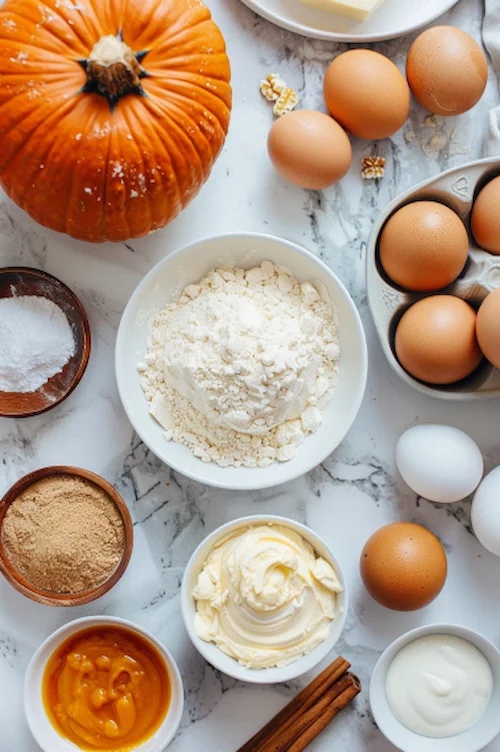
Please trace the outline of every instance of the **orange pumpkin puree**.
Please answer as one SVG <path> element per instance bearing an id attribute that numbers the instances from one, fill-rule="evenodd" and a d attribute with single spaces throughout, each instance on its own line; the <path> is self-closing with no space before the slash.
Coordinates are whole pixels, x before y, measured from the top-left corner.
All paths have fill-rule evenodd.
<path id="1" fill-rule="evenodd" d="M 114 626 L 89 628 L 76 633 L 58 647 L 49 660 L 45 669 L 42 688 L 45 710 L 57 732 L 83 750 L 112 750 L 126 752 L 133 749 L 153 735 L 165 718 L 171 699 L 171 688 L 167 666 L 157 649 L 145 638 L 123 627 Z"/>

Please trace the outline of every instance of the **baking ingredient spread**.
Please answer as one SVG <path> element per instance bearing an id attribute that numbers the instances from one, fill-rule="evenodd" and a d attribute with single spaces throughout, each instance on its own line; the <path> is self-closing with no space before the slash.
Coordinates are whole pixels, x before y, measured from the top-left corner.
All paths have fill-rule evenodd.
<path id="1" fill-rule="evenodd" d="M 75 341 L 68 319 L 58 305 L 43 296 L 29 296 L 9 297 L 0 299 L 0 391 L 20 393 L 31 393 L 37 391 L 52 377 L 60 372 L 75 353 Z"/>
<path id="2" fill-rule="evenodd" d="M 1 542 L 12 565 L 30 584 L 43 591 L 64 594 L 80 593 L 92 589 L 108 579 L 117 567 L 122 557 L 124 544 L 124 527 L 122 517 L 114 502 L 105 491 L 90 481 L 76 476 L 61 474 L 46 477 L 34 483 L 22 492 L 7 509 L 1 529 Z"/>
<path id="3" fill-rule="evenodd" d="M 298 283 L 287 269 L 264 261 L 261 266 L 247 270 L 231 267 L 214 268 L 199 283 L 187 286 L 177 302 L 168 305 L 153 319 L 148 352 L 138 367 L 141 374 L 141 385 L 150 404 L 150 412 L 165 429 L 165 437 L 191 447 L 195 456 L 206 462 L 214 461 L 223 466 L 265 467 L 273 462 L 291 460 L 305 435 L 317 430 L 322 421 L 322 412 L 333 391 L 338 373 L 339 343 L 336 314 L 324 285 L 317 282 Z"/>
<path id="4" fill-rule="evenodd" d="M 417 639 L 403 647 L 393 660 L 388 670 L 386 681 L 387 700 L 394 715 L 407 728 L 420 735 L 435 738 L 451 737 L 461 733 L 474 726 L 483 714 L 490 700 L 493 689 L 493 679 L 491 667 L 482 653 L 471 643 L 459 637 L 443 634 L 437 634 Z"/>
<path id="5" fill-rule="evenodd" d="M 170 704 L 171 690 L 167 666 L 155 647 L 138 633 L 114 625 L 86 629 L 73 635 L 58 647 L 47 663 L 44 674 L 42 691 L 45 709 L 51 722 L 60 734 L 84 750 L 119 750 L 125 752 L 135 748 L 151 737 L 164 720 Z"/>
<path id="6" fill-rule="evenodd" d="M 244 666 L 254 669 L 285 666 L 313 649 L 327 638 L 332 622 L 338 613 L 337 596 L 343 589 L 336 572 L 326 560 L 318 556 L 311 545 L 300 535 L 286 526 L 263 524 L 236 529 L 216 544 L 204 564 L 193 593 L 196 604 L 195 630 L 198 636 L 208 642 L 214 642 L 222 651 L 235 658 Z"/>

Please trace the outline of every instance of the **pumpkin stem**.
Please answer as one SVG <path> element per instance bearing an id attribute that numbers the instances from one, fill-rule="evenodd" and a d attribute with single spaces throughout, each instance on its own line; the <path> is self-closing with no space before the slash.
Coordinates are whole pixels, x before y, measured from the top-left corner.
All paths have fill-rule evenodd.
<path id="1" fill-rule="evenodd" d="M 144 74 L 136 55 L 125 42 L 116 36 L 108 35 L 100 38 L 93 48 L 84 66 L 87 74 L 87 84 L 85 88 L 88 91 L 94 91 L 106 97 L 112 106 L 122 97 L 130 93 L 142 94 L 143 90 L 140 81 Z"/>

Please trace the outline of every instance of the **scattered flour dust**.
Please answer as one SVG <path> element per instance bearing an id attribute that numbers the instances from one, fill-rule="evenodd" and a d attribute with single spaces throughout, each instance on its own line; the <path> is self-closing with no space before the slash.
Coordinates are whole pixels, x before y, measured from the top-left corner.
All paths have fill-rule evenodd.
<path id="1" fill-rule="evenodd" d="M 214 268 L 199 283 L 186 287 L 177 302 L 168 305 L 152 320 L 146 357 L 138 365 L 142 387 L 150 406 L 150 412 L 164 428 L 166 438 L 188 446 L 199 459 L 225 466 L 266 467 L 274 462 L 291 460 L 306 435 L 318 429 L 322 421 L 322 412 L 334 389 L 338 375 L 340 353 L 336 312 L 323 285 L 316 282 L 299 283 L 286 268 L 264 261 L 261 266 L 247 270 L 231 267 Z"/>

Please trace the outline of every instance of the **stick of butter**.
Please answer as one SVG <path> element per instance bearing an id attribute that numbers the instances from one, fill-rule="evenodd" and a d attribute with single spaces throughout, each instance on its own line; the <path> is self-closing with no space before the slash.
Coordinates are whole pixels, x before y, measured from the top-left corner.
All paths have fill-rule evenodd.
<path id="1" fill-rule="evenodd" d="M 318 10 L 341 15 L 357 20 L 363 21 L 380 6 L 386 0 L 299 0 L 302 4 Z"/>

